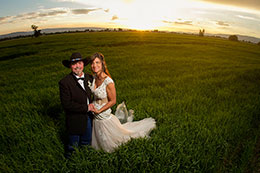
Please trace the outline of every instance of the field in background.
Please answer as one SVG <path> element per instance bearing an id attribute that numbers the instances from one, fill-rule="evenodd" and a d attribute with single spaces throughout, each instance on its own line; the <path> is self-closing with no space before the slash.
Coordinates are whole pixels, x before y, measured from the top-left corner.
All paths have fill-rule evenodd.
<path id="1" fill-rule="evenodd" d="M 260 58 L 260 47 L 252 44 L 237 42 L 232 42 L 224 39 L 167 33 L 125 32 L 95 32 L 89 33 L 64 34 L 44 36 L 37 38 L 27 38 L 0 42 L 0 149 L 0 172 L 83 172 L 138 172 L 251 172 L 260 170 L 259 154 L 260 148 Z M 106 59 L 109 70 L 115 82 L 117 91 L 117 104 L 125 101 L 128 108 L 135 110 L 135 121 L 151 116 L 157 120 L 157 127 L 151 134 L 151 138 L 132 140 L 111 154 L 89 148 L 80 148 L 69 161 L 64 158 L 65 124 L 64 113 L 60 104 L 59 96 L 58 81 L 71 71 L 61 64 L 62 59 L 69 59 L 72 52 L 79 52 L 86 57 L 96 52 L 102 52 Z M 90 71 L 88 66 L 85 71 Z"/>

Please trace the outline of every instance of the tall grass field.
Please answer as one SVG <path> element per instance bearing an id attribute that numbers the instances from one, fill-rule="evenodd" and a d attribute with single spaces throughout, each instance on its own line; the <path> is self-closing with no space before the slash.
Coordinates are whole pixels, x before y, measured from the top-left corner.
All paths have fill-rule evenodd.
<path id="1" fill-rule="evenodd" d="M 260 52 L 260 46 L 242 42 L 234 42 L 219 38 L 169 33 L 143 32 L 93 32 L 91 33 L 73 33 L 42 36 L 38 38 L 24 38 L 5 41 L 0 41 L 0 172 L 256 172 L 260 171 Z M 60 61 L 69 58 L 73 52 L 79 52 L 85 57 L 101 51 L 105 57 L 108 68 L 115 83 L 117 94 L 117 104 L 111 109 L 115 110 L 117 105 L 125 101 L 127 108 L 135 111 L 135 120 L 140 120 L 147 117 L 155 117 L 157 128 L 150 133 L 150 138 L 140 139 L 135 139 L 121 146 L 114 153 L 108 153 L 88 147 L 78 148 L 69 160 L 64 157 L 64 146 L 66 142 L 65 123 L 65 115 L 60 103 L 58 81 L 71 71 L 64 67 Z M 86 66 L 85 71 L 90 73 L 90 67 Z"/>

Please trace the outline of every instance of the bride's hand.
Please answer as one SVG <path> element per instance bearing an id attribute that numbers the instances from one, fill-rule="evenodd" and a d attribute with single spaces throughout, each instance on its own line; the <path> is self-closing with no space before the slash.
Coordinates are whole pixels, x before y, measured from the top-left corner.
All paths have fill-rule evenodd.
<path id="1" fill-rule="evenodd" d="M 91 111 L 95 114 L 99 114 L 101 112 L 94 107 L 93 111 Z"/>

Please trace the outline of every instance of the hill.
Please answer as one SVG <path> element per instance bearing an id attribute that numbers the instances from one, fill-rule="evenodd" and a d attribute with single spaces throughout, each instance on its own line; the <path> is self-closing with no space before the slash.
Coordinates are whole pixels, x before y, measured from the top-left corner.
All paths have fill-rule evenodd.
<path id="1" fill-rule="evenodd" d="M 243 41 L 255 43 L 259 43 L 260 42 L 260 38 L 253 37 L 249 36 L 241 35 L 236 35 L 238 36 L 238 40 L 241 41 Z M 231 35 L 223 34 L 215 34 L 212 36 L 219 36 L 220 37 L 227 38 Z"/>
<path id="2" fill-rule="evenodd" d="M 105 30 L 108 28 L 92 27 L 77 27 L 75 28 L 49 28 L 43 29 L 42 28 L 41 33 L 45 34 L 58 33 L 71 32 L 80 31 L 84 31 L 88 30 L 97 31 Z M 33 31 L 28 31 L 30 32 L 17 32 L 6 34 L 0 35 L 0 39 L 11 38 L 22 36 L 29 36 L 33 35 Z M 239 41 L 244 41 L 253 43 L 257 43 L 256 44 L 260 42 L 260 38 L 258 38 L 250 36 L 241 35 L 237 35 Z M 206 33 L 205 36 L 213 36 L 218 37 L 227 38 L 231 35 L 225 34 L 214 34 Z M 188 34 L 196 35 L 199 33 L 189 33 Z M 113 30 L 112 28 L 109 30 Z M 124 29 L 127 30 L 129 29 Z"/>
<path id="3" fill-rule="evenodd" d="M 44 34 L 56 33 L 69 32 L 81 31 L 90 30 L 98 31 L 106 28 L 92 27 L 79 27 L 75 28 L 49 28 L 43 29 L 42 28 L 41 33 Z M 0 39 L 8 38 L 12 38 L 20 36 L 29 36 L 33 35 L 34 32 L 33 31 L 30 31 L 26 32 L 15 32 L 7 34 L 0 35 Z"/>
<path id="4" fill-rule="evenodd" d="M 211 37 L 200 37 L 193 35 L 166 33 L 135 32 L 94 32 L 90 33 L 77 33 L 42 36 L 38 38 L 22 38 L 0 42 L 0 105 L 0 149 L 0 172 L 257 172 L 260 168 L 259 157 L 260 131 L 260 57 L 260 50 L 258 45 L 241 42 L 234 42 L 223 39 Z M 128 108 L 135 110 L 135 120 L 151 117 L 156 118 L 157 126 L 148 139 L 135 139 L 124 145 L 111 154 L 95 150 L 91 147 L 81 148 L 68 161 L 63 157 L 66 140 L 64 112 L 60 104 L 58 82 L 63 77 L 71 71 L 63 66 L 60 61 L 70 58 L 71 52 L 81 52 L 84 57 L 101 51 L 105 56 L 109 70 L 115 83 L 117 94 L 117 104 L 125 101 Z M 91 72 L 88 65 L 86 71 Z"/>

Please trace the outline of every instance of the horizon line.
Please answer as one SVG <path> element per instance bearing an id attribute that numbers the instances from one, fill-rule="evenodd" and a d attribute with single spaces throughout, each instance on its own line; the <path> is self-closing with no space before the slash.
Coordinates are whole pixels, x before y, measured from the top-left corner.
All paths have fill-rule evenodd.
<path id="1" fill-rule="evenodd" d="M 199 29 L 198 32 L 186 31 L 174 31 L 168 30 L 150 29 L 135 29 L 119 27 L 97 27 L 94 26 L 90 27 L 59 27 L 49 28 L 37 29 L 43 31 L 44 34 L 55 34 L 56 32 L 51 32 L 47 33 L 42 30 L 51 30 L 68 29 L 69 32 L 69 29 L 73 29 L 74 31 L 71 32 L 86 32 L 87 29 L 101 30 L 106 31 L 104 30 L 115 31 L 115 29 L 121 29 L 125 31 L 129 31 L 144 32 L 167 32 L 171 33 L 188 34 L 192 34 L 200 35 L 195 33 L 199 33 Z M 205 33 L 204 37 L 205 36 L 218 36 L 222 35 L 225 38 L 224 36 L 237 35 L 237 36 L 248 37 L 256 39 L 259 39 L 260 42 L 260 37 L 246 35 L 236 34 L 230 34 L 218 33 L 214 33 L 208 32 L 210 33 Z M 18 35 L 11 37 L 4 37 L 12 34 L 25 33 L 31 33 L 35 32 L 33 30 L 31 31 L 22 31 L 12 32 L 5 34 L 0 34 L 0 39 L 5 39 L 17 37 L 27 36 L 29 35 Z M 80 31 L 74 30 L 76 29 L 86 29 L 81 31 Z M 68 32 L 66 31 L 60 31 L 62 33 Z M 250 40 L 249 42 L 251 42 Z M 2 37 L 4 38 L 1 38 Z"/>

